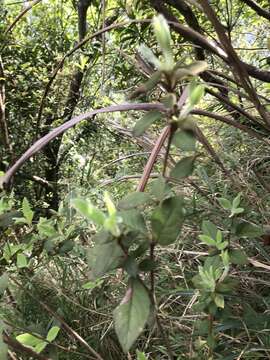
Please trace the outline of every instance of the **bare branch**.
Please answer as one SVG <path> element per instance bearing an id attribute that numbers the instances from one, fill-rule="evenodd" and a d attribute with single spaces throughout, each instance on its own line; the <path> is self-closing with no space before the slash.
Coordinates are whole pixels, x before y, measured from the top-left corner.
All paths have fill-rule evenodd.
<path id="1" fill-rule="evenodd" d="M 200 0 L 200 4 L 203 6 L 203 10 L 206 15 L 211 22 L 218 36 L 223 48 L 227 54 L 229 63 L 234 71 L 236 76 L 240 81 L 243 87 L 249 96 L 250 99 L 253 103 L 266 124 L 270 126 L 270 118 L 269 114 L 262 105 L 252 84 L 250 81 L 248 71 L 242 64 L 229 39 L 226 34 L 222 25 L 217 17 L 215 12 L 207 0 Z"/>
<path id="2" fill-rule="evenodd" d="M 242 1 L 255 11 L 258 15 L 263 17 L 268 20 L 270 20 L 270 12 L 267 11 L 259 6 L 255 1 L 251 0 L 242 0 Z"/>
<path id="3" fill-rule="evenodd" d="M 75 117 L 61 125 L 56 128 L 41 138 L 32 145 L 16 162 L 6 173 L 1 179 L 0 186 L 5 183 L 6 185 L 10 180 L 11 178 L 18 169 L 30 158 L 35 154 L 45 147 L 49 142 L 80 122 L 86 119 L 88 119 L 97 114 L 112 112 L 123 111 L 135 110 L 139 111 L 144 110 L 146 111 L 151 110 L 157 110 L 161 111 L 166 112 L 165 106 L 159 103 L 144 103 L 134 104 L 125 104 L 121 105 L 111 106 L 104 108 L 93 110 Z"/>
<path id="4" fill-rule="evenodd" d="M 30 10 L 36 5 L 42 1 L 40 0 L 34 0 L 33 2 L 26 6 L 23 10 L 15 19 L 9 26 L 6 30 L 4 34 L 6 35 L 7 34 L 12 31 L 15 26 L 22 17 Z"/>

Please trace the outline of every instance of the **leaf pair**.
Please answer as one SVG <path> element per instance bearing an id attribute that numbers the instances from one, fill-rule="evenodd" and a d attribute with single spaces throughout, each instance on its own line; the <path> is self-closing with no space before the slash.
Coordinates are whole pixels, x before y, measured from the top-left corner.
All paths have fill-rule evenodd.
<path id="1" fill-rule="evenodd" d="M 226 210 L 230 210 L 230 214 L 229 217 L 232 217 L 243 212 L 244 212 L 244 208 L 240 207 L 239 207 L 241 200 L 241 193 L 239 193 L 233 200 L 232 202 L 229 200 L 225 198 L 219 198 L 218 200 L 221 206 Z"/>
<path id="2" fill-rule="evenodd" d="M 49 331 L 46 337 L 46 341 L 41 339 L 41 338 L 36 336 L 29 333 L 25 333 L 17 336 L 16 339 L 18 341 L 25 346 L 30 348 L 37 353 L 41 353 L 46 347 L 48 343 L 53 342 L 56 338 L 60 330 L 61 329 L 57 326 L 53 326 Z"/>
<path id="3" fill-rule="evenodd" d="M 199 235 L 200 240 L 202 240 L 206 245 L 216 247 L 217 249 L 221 251 L 225 249 L 228 245 L 228 241 L 223 241 L 222 237 L 222 233 L 216 226 L 216 225 L 209 221 L 203 221 L 202 227 L 203 233 L 202 235 Z"/>

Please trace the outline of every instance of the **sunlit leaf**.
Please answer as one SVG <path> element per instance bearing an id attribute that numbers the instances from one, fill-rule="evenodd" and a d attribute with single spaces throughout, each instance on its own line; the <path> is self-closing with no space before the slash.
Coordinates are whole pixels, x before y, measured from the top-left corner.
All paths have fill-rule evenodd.
<path id="1" fill-rule="evenodd" d="M 137 358 L 137 360 L 147 360 L 147 358 L 144 353 L 137 350 L 136 352 Z"/>
<path id="2" fill-rule="evenodd" d="M 22 253 L 18 253 L 17 256 L 17 264 L 18 268 L 23 268 L 28 266 L 28 262 L 26 256 Z"/>
<path id="3" fill-rule="evenodd" d="M 158 69 L 159 69 L 161 64 L 159 60 L 154 54 L 150 48 L 143 44 L 141 44 L 138 50 L 139 52 L 146 61 L 152 64 Z"/>
<path id="4" fill-rule="evenodd" d="M 206 235 L 199 235 L 199 239 L 204 243 L 210 246 L 216 246 L 216 241 L 210 237 Z"/>
<path id="5" fill-rule="evenodd" d="M 81 198 L 77 198 L 72 200 L 72 204 L 74 208 L 78 211 L 85 217 L 89 220 L 92 221 L 98 225 L 103 225 L 103 224 L 105 220 L 105 216 L 102 211 L 94 207 L 90 201 Z"/>
<path id="6" fill-rule="evenodd" d="M 218 200 L 220 204 L 224 209 L 228 210 L 232 208 L 232 204 L 228 199 L 224 198 L 218 198 Z"/>
<path id="7" fill-rule="evenodd" d="M 18 341 L 22 344 L 26 346 L 32 347 L 33 348 L 42 341 L 42 340 L 35 336 L 31 334 L 27 333 L 23 333 L 23 334 L 17 336 L 16 339 Z"/>
<path id="8" fill-rule="evenodd" d="M 30 225 L 31 224 L 33 219 L 34 213 L 31 208 L 30 205 L 29 201 L 25 198 L 24 197 L 22 204 L 22 210 L 24 218 L 26 219 L 28 224 Z"/>
<path id="9" fill-rule="evenodd" d="M 60 330 L 60 327 L 56 326 L 53 326 L 49 331 L 46 338 L 49 342 L 51 342 L 55 340 Z"/>
<path id="10" fill-rule="evenodd" d="M 198 104 L 201 99 L 204 95 L 204 89 L 205 91 L 204 85 L 198 83 L 194 81 L 188 85 L 188 94 L 189 106 L 192 107 L 193 107 Z"/>
<path id="11" fill-rule="evenodd" d="M 215 294 L 214 300 L 217 307 L 221 308 L 223 309 L 225 304 L 224 300 L 224 296 L 220 294 Z"/>

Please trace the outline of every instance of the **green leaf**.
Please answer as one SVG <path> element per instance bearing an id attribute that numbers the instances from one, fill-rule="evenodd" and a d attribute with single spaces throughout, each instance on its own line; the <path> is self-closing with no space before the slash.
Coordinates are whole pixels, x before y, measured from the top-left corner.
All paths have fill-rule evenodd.
<path id="1" fill-rule="evenodd" d="M 203 221 L 202 225 L 202 229 L 203 233 L 204 234 L 212 238 L 212 239 L 216 239 L 217 235 L 218 229 L 215 224 L 210 221 Z"/>
<path id="2" fill-rule="evenodd" d="M 180 160 L 175 166 L 172 170 L 170 175 L 171 177 L 179 179 L 187 177 L 191 175 L 194 169 L 194 165 L 195 157 L 193 156 L 189 156 L 191 157 L 186 157 Z"/>
<path id="3" fill-rule="evenodd" d="M 49 342 L 51 342 L 55 340 L 60 330 L 60 327 L 56 326 L 53 326 L 49 331 L 46 338 Z"/>
<path id="4" fill-rule="evenodd" d="M 229 210 L 232 208 L 232 203 L 227 199 L 223 198 L 219 198 L 218 200 L 220 204 L 224 209 Z"/>
<path id="5" fill-rule="evenodd" d="M 141 212 L 135 209 L 129 209 L 131 210 L 127 210 L 119 212 L 120 217 L 121 216 L 124 225 L 125 224 L 130 230 L 134 230 L 139 232 L 145 234 L 147 233 L 147 229 L 144 218 Z"/>
<path id="6" fill-rule="evenodd" d="M 122 199 L 120 200 L 119 204 L 118 204 L 120 208 L 125 209 L 130 209 L 135 207 L 142 206 L 148 203 L 151 199 L 151 198 L 149 195 L 149 194 L 142 192 L 134 192 L 129 194 Z"/>
<path id="7" fill-rule="evenodd" d="M 189 131 L 181 130 L 183 131 L 178 131 L 174 134 L 172 142 L 174 145 L 184 151 L 195 151 L 196 147 L 196 139 L 194 136 L 193 132 Z"/>
<path id="8" fill-rule="evenodd" d="M 91 270 L 92 279 L 94 280 L 104 275 L 109 271 L 115 269 L 121 265 L 124 259 L 125 255 L 123 251 L 115 239 L 111 239 L 113 240 L 103 243 L 98 243 L 92 248 L 87 251 L 88 259 L 88 263 Z"/>
<path id="9" fill-rule="evenodd" d="M 154 54 L 150 48 L 143 44 L 141 44 L 138 49 L 138 51 L 146 61 L 152 64 L 158 69 L 159 69 L 161 64 L 159 60 Z"/>
<path id="10" fill-rule="evenodd" d="M 174 242 L 177 238 L 179 236 L 184 219 L 183 198 L 175 196 L 170 198 L 163 201 L 161 205 L 154 210 L 151 217 L 151 222 L 153 233 L 154 240 L 158 242 L 161 245 L 168 245 Z"/>
<path id="11" fill-rule="evenodd" d="M 23 333 L 23 334 L 17 336 L 16 339 L 18 341 L 22 344 L 26 346 L 32 347 L 33 348 L 41 342 L 43 342 L 42 340 L 38 338 L 31 334 L 27 333 Z"/>
<path id="12" fill-rule="evenodd" d="M 86 290 L 91 290 L 95 288 L 100 286 L 103 282 L 103 280 L 97 279 L 99 280 L 91 281 L 90 281 L 82 285 L 82 288 Z"/>
<path id="13" fill-rule="evenodd" d="M 105 219 L 105 215 L 101 211 L 94 207 L 90 201 L 81 198 L 77 198 L 72 200 L 72 206 L 78 211 L 85 217 L 89 220 L 92 221 L 98 225 L 102 226 L 104 223 Z"/>
<path id="14" fill-rule="evenodd" d="M 137 350 L 136 349 L 137 360 L 147 360 L 147 358 L 144 353 Z"/>
<path id="15" fill-rule="evenodd" d="M 7 354 L 8 356 L 8 348 L 7 344 L 4 343 L 3 338 L 3 331 L 5 330 L 5 326 L 2 320 L 0 320 L 0 360 L 6 360 L 8 359 Z"/>
<path id="16" fill-rule="evenodd" d="M 253 238 L 262 236 L 264 233 L 264 232 L 263 228 L 254 224 L 249 223 L 245 222 L 240 222 L 236 227 L 236 234 L 237 236 L 242 237 Z"/>
<path id="17" fill-rule="evenodd" d="M 133 99 L 141 95 L 141 94 L 145 94 L 146 92 L 150 91 L 160 82 L 162 73 L 161 71 L 155 71 L 151 76 L 146 82 L 142 84 L 133 91 L 129 96 L 130 99 Z"/>
<path id="18" fill-rule="evenodd" d="M 0 360 L 6 360 L 8 359 L 7 354 L 8 356 L 8 347 L 3 341 L 0 336 Z"/>
<path id="19" fill-rule="evenodd" d="M 244 208 L 233 208 L 231 211 L 231 215 L 230 213 L 229 217 L 233 217 L 234 215 L 239 214 L 244 212 Z"/>
<path id="20" fill-rule="evenodd" d="M 222 241 L 222 232 L 218 229 L 216 236 L 216 241 L 217 243 L 221 243 Z"/>
<path id="21" fill-rule="evenodd" d="M 153 20 L 153 26 L 154 32 L 160 47 L 163 53 L 164 57 L 164 64 L 162 64 L 161 69 L 164 71 L 170 71 L 173 69 L 174 65 L 173 56 L 171 46 L 171 40 L 170 29 L 168 24 L 164 16 L 160 14 L 159 15 L 154 17 Z"/>
<path id="22" fill-rule="evenodd" d="M 216 291 L 223 293 L 230 293 L 235 289 L 238 284 L 237 280 L 236 279 L 232 279 L 228 277 L 221 281 L 223 282 L 217 283 L 216 287 Z"/>
<path id="23" fill-rule="evenodd" d="M 185 69 L 187 69 L 192 76 L 196 76 L 205 71 L 208 67 L 207 63 L 204 61 L 196 61 L 186 66 Z"/>
<path id="24" fill-rule="evenodd" d="M 224 250 L 228 245 L 228 241 L 223 241 L 225 242 L 217 243 L 216 246 L 219 251 L 220 250 Z"/>
<path id="25" fill-rule="evenodd" d="M 159 178 L 152 181 L 150 185 L 150 191 L 151 195 L 155 197 L 158 201 L 162 201 L 166 197 L 171 194 L 171 188 L 168 183 L 167 183 L 163 177 L 159 177 Z"/>
<path id="26" fill-rule="evenodd" d="M 15 220 L 15 224 L 28 224 L 29 225 L 28 221 L 23 217 L 21 217 L 13 219 Z"/>
<path id="27" fill-rule="evenodd" d="M 138 273 L 138 265 L 133 257 L 129 256 L 128 257 L 125 261 L 123 265 L 123 267 L 130 277 L 135 278 L 137 277 Z"/>
<path id="28" fill-rule="evenodd" d="M 223 264 L 222 261 L 221 257 L 218 255 L 213 255 L 215 256 L 210 256 L 206 257 L 203 268 L 209 270 L 211 266 L 212 267 L 214 271 L 219 268 L 221 268 Z"/>
<path id="29" fill-rule="evenodd" d="M 142 135 L 154 122 L 161 119 L 162 115 L 159 111 L 153 110 L 155 111 L 150 111 L 145 114 L 135 125 L 133 129 L 133 135 L 137 137 Z"/>
<path id="30" fill-rule="evenodd" d="M 196 81 L 192 81 L 188 86 L 188 100 L 189 106 L 193 108 L 194 106 L 198 104 L 201 99 L 204 95 L 204 85 L 200 84 L 199 85 Z"/>
<path id="31" fill-rule="evenodd" d="M 199 239 L 204 243 L 210 246 L 216 246 L 216 241 L 212 238 L 207 235 L 199 235 Z"/>
<path id="32" fill-rule="evenodd" d="M 104 193 L 104 201 L 106 205 L 109 215 L 109 216 L 113 216 L 116 215 L 117 211 L 116 207 L 113 202 L 111 198 L 109 193 L 106 190 Z"/>
<path id="33" fill-rule="evenodd" d="M 105 219 L 104 224 L 103 224 L 105 229 L 112 233 L 115 237 L 119 237 L 121 233 L 120 229 L 118 225 L 118 223 L 121 218 L 122 217 L 117 217 L 115 213 L 114 215 L 111 215 Z"/>
<path id="34" fill-rule="evenodd" d="M 238 208 L 239 205 L 241 201 L 241 196 L 242 194 L 240 193 L 233 199 L 232 206 L 234 209 Z"/>
<path id="35" fill-rule="evenodd" d="M 173 109 L 175 105 L 176 107 L 177 105 L 177 99 L 175 94 L 173 93 L 168 93 L 161 101 L 167 109 Z"/>
<path id="36" fill-rule="evenodd" d="M 27 258 L 26 257 L 23 253 L 18 253 L 17 256 L 17 267 L 19 268 L 23 268 L 28 266 Z"/>
<path id="37" fill-rule="evenodd" d="M 50 220 L 44 218 L 40 218 L 38 223 L 37 226 L 39 233 L 39 235 L 43 236 L 50 237 L 54 236 L 58 234 L 56 230 Z"/>
<path id="38" fill-rule="evenodd" d="M 40 353 L 46 348 L 47 344 L 45 341 L 40 341 L 40 343 L 39 343 L 34 347 L 34 351 L 38 353 Z"/>
<path id="39" fill-rule="evenodd" d="M 4 291 L 8 288 L 9 282 L 9 277 L 7 273 L 3 273 L 0 278 L 0 295 L 3 295 Z"/>
<path id="40" fill-rule="evenodd" d="M 247 256 L 243 250 L 238 249 L 234 249 L 229 252 L 230 259 L 233 264 L 242 265 L 244 265 L 248 263 L 248 259 Z"/>
<path id="41" fill-rule="evenodd" d="M 223 309 L 225 304 L 224 301 L 224 296 L 220 294 L 215 294 L 214 299 L 214 303 L 215 301 L 216 306 Z"/>
<path id="42" fill-rule="evenodd" d="M 30 204 L 26 198 L 24 198 L 22 204 L 22 210 L 24 218 L 26 219 L 28 224 L 30 225 L 31 224 L 33 219 L 34 213 L 31 208 L 30 205 Z"/>
<path id="43" fill-rule="evenodd" d="M 150 310 L 150 300 L 147 291 L 140 281 L 135 279 L 132 279 L 129 287 L 120 305 L 115 309 L 113 314 L 114 316 L 115 328 L 118 339 L 124 351 L 124 352 L 128 352 L 131 347 L 138 337 L 143 330 L 148 318 Z"/>

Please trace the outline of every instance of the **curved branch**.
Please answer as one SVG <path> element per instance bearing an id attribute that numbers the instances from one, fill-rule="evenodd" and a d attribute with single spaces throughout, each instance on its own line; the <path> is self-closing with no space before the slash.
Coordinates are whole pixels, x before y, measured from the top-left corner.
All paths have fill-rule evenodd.
<path id="1" fill-rule="evenodd" d="M 167 0 L 167 3 L 172 6 L 176 9 L 183 15 L 185 19 L 187 24 L 193 29 L 199 33 L 202 34 L 203 32 L 197 19 L 190 6 L 185 3 L 184 1 L 180 0 Z M 205 60 L 205 58 L 204 49 L 200 47 L 195 47 L 196 58 L 199 60 Z"/>
<path id="2" fill-rule="evenodd" d="M 20 19 L 30 10 L 36 5 L 42 1 L 40 0 L 34 0 L 34 1 L 24 8 L 24 9 L 15 19 L 9 26 L 4 33 L 4 35 L 5 35 L 12 31 L 15 26 Z"/>
<path id="3" fill-rule="evenodd" d="M 160 151 L 162 147 L 170 132 L 170 126 L 166 126 L 161 133 L 155 144 L 154 148 L 153 148 L 150 156 L 145 167 L 144 166 L 144 171 L 142 175 L 136 191 L 141 192 L 143 192 L 145 188 L 151 173 L 152 169 Z"/>
<path id="4" fill-rule="evenodd" d="M 262 141 L 268 145 L 270 145 L 270 141 L 265 137 L 255 131 L 251 129 L 247 126 L 243 124 L 237 122 L 230 118 L 211 112 L 203 110 L 196 109 L 191 112 L 192 114 L 197 115 L 205 116 L 222 122 L 232 126 L 247 133 L 253 137 L 254 137 Z"/>
<path id="5" fill-rule="evenodd" d="M 270 118 L 269 114 L 261 103 L 253 86 L 249 78 L 249 75 L 246 67 L 243 67 L 238 55 L 235 51 L 230 40 L 226 34 L 223 26 L 217 16 L 216 13 L 210 4 L 208 0 L 200 0 L 201 5 L 203 6 L 203 10 L 205 14 L 209 20 L 212 24 L 217 34 L 221 44 L 227 55 L 229 64 L 232 68 L 239 79 L 243 87 L 249 96 L 250 99 L 253 103 L 264 121 L 268 125 L 270 125 Z"/>
<path id="6" fill-rule="evenodd" d="M 270 20 L 270 12 L 267 11 L 259 6 L 255 1 L 251 0 L 242 0 L 242 1 L 255 11 L 258 15 L 263 17 L 268 20 Z"/>
<path id="7" fill-rule="evenodd" d="M 130 103 L 121 105 L 111 106 L 104 108 L 93 110 L 75 117 L 54 129 L 34 143 L 15 163 L 6 173 L 0 180 L 0 187 L 4 184 L 8 184 L 11 178 L 22 165 L 30 158 L 35 154 L 45 147 L 48 143 L 63 133 L 83 120 L 88 119 L 92 117 L 97 114 L 113 112 L 121 111 L 138 110 L 146 110 L 144 111 L 153 110 L 158 110 L 166 113 L 166 109 L 164 105 L 159 103 L 144 103 L 134 104 Z"/>

